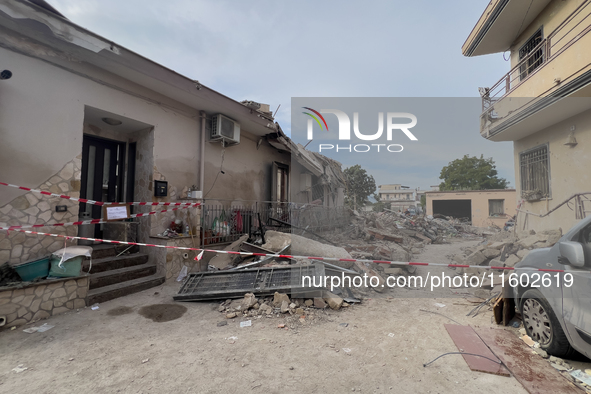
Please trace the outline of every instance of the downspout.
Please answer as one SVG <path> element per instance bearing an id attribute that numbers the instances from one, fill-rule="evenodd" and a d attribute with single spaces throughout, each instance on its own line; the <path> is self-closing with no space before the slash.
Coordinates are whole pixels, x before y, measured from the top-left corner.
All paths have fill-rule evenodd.
<path id="1" fill-rule="evenodd" d="M 204 111 L 200 111 L 201 125 L 200 127 L 201 131 L 200 155 L 200 163 L 199 170 L 200 168 L 199 183 L 199 190 L 204 194 L 204 174 L 205 152 L 205 135 L 206 131 L 205 128 L 206 114 Z"/>

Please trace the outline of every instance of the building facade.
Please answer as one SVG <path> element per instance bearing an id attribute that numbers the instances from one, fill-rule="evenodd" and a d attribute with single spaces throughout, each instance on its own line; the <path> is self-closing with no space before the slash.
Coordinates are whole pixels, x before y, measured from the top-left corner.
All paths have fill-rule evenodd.
<path id="1" fill-rule="evenodd" d="M 515 189 L 506 189 L 502 190 L 481 190 L 459 191 L 428 191 L 425 193 L 426 197 L 426 215 L 439 215 L 449 216 L 460 219 L 464 219 L 477 227 L 484 227 L 495 226 L 502 228 L 507 220 L 516 213 L 516 193 Z"/>
<path id="2" fill-rule="evenodd" d="M 409 208 L 416 208 L 417 204 L 415 190 L 411 189 L 407 186 L 404 186 L 400 184 L 389 184 L 387 185 L 379 185 L 378 190 L 378 194 L 380 201 L 390 206 L 390 210 L 400 211 L 404 211 Z"/>
<path id="3" fill-rule="evenodd" d="M 271 216 L 289 219 L 289 203 L 304 205 L 316 201 L 316 207 L 343 206 L 344 183 L 339 163 L 306 151 L 286 137 L 266 107 L 257 103 L 236 101 L 188 77 L 169 69 L 73 23 L 43 1 L 10 0 L 0 3 L 0 103 L 0 181 L 52 193 L 102 202 L 203 203 L 203 207 L 175 210 L 117 223 L 58 226 L 52 224 L 103 218 L 102 207 L 2 186 L 0 190 L 0 227 L 37 225 L 39 232 L 177 246 L 193 246 L 229 242 L 247 232 L 260 213 L 266 224 Z M 0 231 L 0 263 L 16 264 L 44 256 L 64 246 L 64 239 L 29 235 L 21 232 Z M 158 264 L 158 275 L 175 279 L 184 264 L 193 269 L 195 261 L 176 250 L 143 247 L 142 251 Z M 176 220 L 189 227 L 194 237 L 168 238 L 162 234 Z M 230 123 L 234 131 L 231 136 L 215 134 L 215 121 Z M 165 210 L 166 206 L 132 206 L 131 214 Z M 198 191 L 198 197 L 189 197 L 189 189 Z M 132 239 L 117 238 L 134 232 Z M 134 230 L 120 231 L 123 226 Z"/>
<path id="4" fill-rule="evenodd" d="M 476 56 L 510 51 L 511 70 L 490 87 L 480 89 L 482 100 L 482 112 L 480 120 L 480 134 L 489 141 L 513 141 L 518 208 L 517 230 L 533 229 L 542 230 L 561 227 L 564 232 L 591 211 L 589 180 L 586 168 L 591 164 L 587 146 L 591 141 L 591 0 L 492 0 L 487 7 L 463 46 L 463 55 Z"/>

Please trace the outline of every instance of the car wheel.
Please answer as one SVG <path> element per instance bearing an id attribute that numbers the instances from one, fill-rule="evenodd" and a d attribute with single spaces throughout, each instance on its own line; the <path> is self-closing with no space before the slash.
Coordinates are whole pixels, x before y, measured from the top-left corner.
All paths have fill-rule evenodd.
<path id="1" fill-rule="evenodd" d="M 548 353 L 557 357 L 568 357 L 574 355 L 575 351 L 570 344 L 551 306 L 541 293 L 538 290 L 532 289 L 525 292 L 521 299 L 520 308 L 525 329 L 530 338 L 540 344 L 540 347 Z"/>

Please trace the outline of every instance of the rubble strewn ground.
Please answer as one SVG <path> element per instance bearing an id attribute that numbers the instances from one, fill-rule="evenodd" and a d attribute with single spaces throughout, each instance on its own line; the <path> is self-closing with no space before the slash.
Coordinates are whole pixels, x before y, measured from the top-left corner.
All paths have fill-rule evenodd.
<path id="1" fill-rule="evenodd" d="M 495 289 L 439 288 L 435 291 L 420 287 L 387 288 L 381 292 L 360 288 L 355 294 L 361 302 L 351 304 L 335 293 L 313 298 L 293 298 L 281 292 L 264 298 L 248 292 L 240 298 L 216 301 L 175 303 L 183 312 L 161 317 L 180 285 L 173 283 L 101 304 L 97 311 L 89 307 L 46 320 L 53 328 L 47 331 L 28 334 L 20 329 L 0 331 L 0 345 L 4 355 L 0 360 L 0 392 L 51 392 L 54 386 L 61 392 L 196 392 L 215 393 L 238 392 L 333 392 L 392 393 L 403 387 L 405 392 L 454 392 L 487 393 L 492 391 L 526 393 L 516 379 L 470 371 L 461 356 L 451 355 L 426 367 L 422 365 L 445 353 L 458 350 L 442 325 L 448 323 L 498 328 L 492 319 L 492 304 L 483 302 L 494 295 Z M 488 264 L 505 256 L 505 264 L 511 256 L 519 257 L 532 248 L 548 246 L 556 242 L 559 232 L 516 234 L 496 229 L 474 229 L 455 220 L 411 218 L 395 214 L 370 214 L 353 217 L 351 227 L 324 236 L 343 248 L 316 242 L 301 236 L 269 232 L 269 243 L 261 246 L 276 252 L 290 242 L 293 254 L 302 253 L 298 248 L 311 245 L 316 254 L 406 261 L 410 259 L 430 263 L 447 263 L 484 256 L 482 263 Z M 561 360 L 551 357 L 549 362 L 574 383 L 569 371 L 591 369 L 589 360 Z M 363 263 L 363 267 L 351 265 L 353 269 L 366 269 L 384 277 L 412 275 L 408 271 L 387 265 Z M 438 274 L 459 275 L 459 271 L 444 267 L 422 266 L 412 274 L 423 277 Z M 264 264 L 302 264 L 310 262 L 277 259 Z M 231 256 L 229 267 L 250 263 Z M 518 327 L 506 327 L 510 334 L 523 337 Z M 546 357 L 534 343 L 530 348 L 542 357 Z M 145 311 L 158 312 L 157 318 Z"/>
<path id="2" fill-rule="evenodd" d="M 541 248 L 553 246 L 562 236 L 562 229 L 544 231 L 537 233 L 533 230 L 526 232 L 522 232 L 504 231 L 484 240 L 478 245 L 472 248 L 467 248 L 461 253 L 456 254 L 453 258 L 455 262 L 459 264 L 502 267 L 513 267 L 524 258 L 531 250 Z M 459 268 L 457 272 L 479 273 L 472 268 Z"/>
<path id="3" fill-rule="evenodd" d="M 469 371 L 461 356 L 450 356 L 425 368 L 421 365 L 444 353 L 456 349 L 443 327 L 451 318 L 463 324 L 490 325 L 490 315 L 481 314 L 474 318 L 466 317 L 466 301 L 460 296 L 453 298 L 435 298 L 426 292 L 417 298 L 417 290 L 399 290 L 380 294 L 374 292 L 360 304 L 334 310 L 329 307 L 321 309 L 308 307 L 315 317 L 301 324 L 298 314 L 277 313 L 257 319 L 247 315 L 227 319 L 218 302 L 181 303 L 188 310 L 175 321 L 154 322 L 137 313 L 144 306 L 169 303 L 179 286 L 173 283 L 101 304 L 99 310 L 88 308 L 52 318 L 48 322 L 56 327 L 43 333 L 28 334 L 19 329 L 0 333 L 0 346 L 4 354 L 0 361 L 0 391 L 25 393 L 48 392 L 59 387 L 59 392 L 192 392 L 215 393 L 239 392 L 280 393 L 327 392 L 393 393 L 404 387 L 406 392 L 456 392 L 487 393 L 491 391 L 526 393 L 515 379 Z M 419 257 L 434 261 L 464 243 L 429 245 Z M 28 369 L 20 373 L 11 370 L 21 364 Z M 249 320 L 251 325 L 240 328 L 240 323 Z M 420 310 L 439 312 L 442 316 Z"/>

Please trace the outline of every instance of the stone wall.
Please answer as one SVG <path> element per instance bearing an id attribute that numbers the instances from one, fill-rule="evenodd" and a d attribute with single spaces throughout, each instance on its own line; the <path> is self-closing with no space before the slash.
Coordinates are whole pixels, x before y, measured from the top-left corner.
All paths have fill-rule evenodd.
<path id="1" fill-rule="evenodd" d="M 21 288 L 0 287 L 0 316 L 6 316 L 6 327 L 20 326 L 28 323 L 60 314 L 73 310 L 85 307 L 89 284 L 88 277 L 78 277 L 41 281 L 43 282 L 31 283 Z"/>
<path id="2" fill-rule="evenodd" d="M 0 208 L 0 226 L 30 225 L 50 223 L 71 222 L 78 220 L 79 203 L 57 197 L 45 196 L 35 192 L 28 192 L 11 201 Z M 31 235 L 14 231 L 8 232 L 0 230 L 0 263 L 8 262 L 16 264 L 46 256 L 59 249 L 64 248 L 64 239 L 60 238 Z M 62 169 L 40 185 L 33 185 L 33 188 L 78 198 L 80 194 L 81 164 L 81 154 L 64 165 Z M 66 227 L 42 227 L 34 229 L 35 231 L 74 236 L 77 235 L 77 226 L 68 226 Z M 56 212 L 56 205 L 64 205 L 68 208 L 66 212 Z M 68 246 L 76 243 L 69 241 Z"/>
<path id="3" fill-rule="evenodd" d="M 189 237 L 163 239 L 157 236 L 163 233 L 165 229 L 169 227 L 170 223 L 178 219 L 182 221 L 184 227 L 190 222 L 191 231 L 194 231 L 194 245 L 198 248 L 200 244 L 199 234 L 201 219 L 201 207 L 180 209 L 150 216 L 149 226 L 143 226 L 141 238 L 147 240 L 142 242 L 170 246 L 193 247 L 193 240 Z M 167 281 L 175 281 L 184 264 L 188 267 L 189 272 L 197 271 L 200 265 L 194 259 L 198 252 L 148 247 L 141 251 L 147 253 L 156 261 L 159 273 L 165 275 Z M 153 180 L 160 180 L 165 181 L 166 177 L 154 166 L 153 171 L 148 178 L 150 183 L 148 188 L 151 194 L 145 201 L 166 202 L 196 203 L 201 201 L 187 198 L 188 186 L 179 191 L 176 186 L 168 184 L 168 196 L 160 198 L 153 196 Z M 169 210 L 172 207 L 160 206 L 152 206 L 152 211 Z M 184 253 L 188 253 L 188 258 L 183 257 Z"/>
<path id="4" fill-rule="evenodd" d="M 170 249 L 166 249 L 165 265 L 164 265 L 166 280 L 169 281 L 175 281 L 184 265 L 188 267 L 188 272 L 199 272 L 199 262 L 193 259 L 200 252 Z M 183 238 L 169 241 L 164 241 L 164 244 L 185 247 L 193 247 L 191 237 L 187 238 Z M 199 247 L 199 241 L 197 236 L 195 242 L 196 247 Z M 189 254 L 187 258 L 183 257 L 185 253 Z"/>

